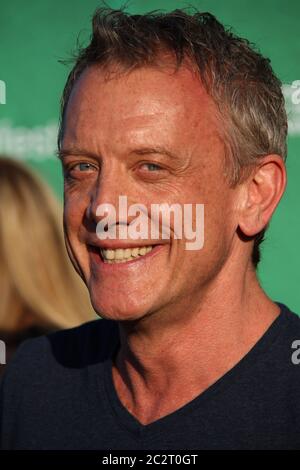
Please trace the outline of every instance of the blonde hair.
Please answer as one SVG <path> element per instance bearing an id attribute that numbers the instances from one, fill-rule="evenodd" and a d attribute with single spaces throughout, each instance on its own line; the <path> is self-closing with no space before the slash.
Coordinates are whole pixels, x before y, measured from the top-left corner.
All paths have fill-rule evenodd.
<path id="1" fill-rule="evenodd" d="M 14 321 L 14 316 L 30 314 L 34 319 L 34 325 L 46 328 L 62 328 L 74 326 L 97 317 L 90 303 L 87 290 L 82 281 L 75 272 L 67 255 L 64 240 L 62 224 L 62 209 L 50 190 L 42 180 L 24 165 L 9 158 L 0 157 L 0 290 L 1 294 L 0 313 L 0 330 L 7 330 Z"/>

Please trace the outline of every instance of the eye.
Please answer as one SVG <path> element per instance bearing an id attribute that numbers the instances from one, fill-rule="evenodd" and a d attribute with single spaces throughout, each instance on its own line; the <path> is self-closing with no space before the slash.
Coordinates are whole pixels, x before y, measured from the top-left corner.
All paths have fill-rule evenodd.
<path id="1" fill-rule="evenodd" d="M 76 169 L 80 171 L 81 172 L 90 171 L 88 170 L 93 170 L 95 167 L 91 164 L 87 162 L 80 162 L 73 166 L 72 170 Z"/>
<path id="2" fill-rule="evenodd" d="M 140 178 L 145 181 L 153 182 L 160 181 L 168 177 L 169 173 L 168 169 L 167 169 L 164 164 L 163 166 L 157 163 L 149 161 L 145 161 L 143 162 L 141 161 L 135 169 L 136 171 L 136 175 Z"/>
<path id="3" fill-rule="evenodd" d="M 87 161 L 83 161 L 75 163 L 68 165 L 66 165 L 64 172 L 66 179 L 80 179 L 86 176 L 88 176 L 97 171 L 97 166 Z"/>
<path id="4" fill-rule="evenodd" d="M 158 164 L 152 163 L 146 163 L 142 164 L 142 167 L 146 167 L 148 171 L 152 172 L 161 170 L 162 169 Z"/>

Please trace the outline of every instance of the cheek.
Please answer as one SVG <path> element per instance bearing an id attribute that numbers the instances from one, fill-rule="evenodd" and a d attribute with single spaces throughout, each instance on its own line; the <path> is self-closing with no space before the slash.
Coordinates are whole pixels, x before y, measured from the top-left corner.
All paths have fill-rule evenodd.
<path id="1" fill-rule="evenodd" d="M 73 236 L 78 233 L 78 232 L 83 220 L 87 205 L 83 199 L 79 199 L 74 197 L 65 197 L 64 208 L 64 223 L 68 233 L 71 236 Z"/>
<path id="2" fill-rule="evenodd" d="M 209 276 L 209 273 L 219 269 L 220 266 L 225 260 L 230 247 L 235 229 L 234 220 L 234 210 L 232 204 L 231 198 L 229 193 L 225 191 L 218 193 L 207 194 L 201 199 L 204 206 L 204 224 L 198 224 L 197 237 L 199 239 L 199 228 L 203 233 L 204 243 L 202 248 L 190 251 L 185 249 L 185 245 L 182 244 L 184 263 L 188 266 L 191 272 L 206 272 Z M 195 231 L 197 224 L 194 217 L 193 230 Z"/>
<path id="3" fill-rule="evenodd" d="M 211 264 L 215 263 L 218 266 L 225 261 L 228 254 L 235 230 L 234 217 L 234 212 L 231 199 L 226 197 L 226 193 L 224 191 L 224 199 L 217 198 L 213 203 L 207 204 L 205 218 L 205 228 L 204 232 L 205 234 L 203 254 L 205 255 Z"/>

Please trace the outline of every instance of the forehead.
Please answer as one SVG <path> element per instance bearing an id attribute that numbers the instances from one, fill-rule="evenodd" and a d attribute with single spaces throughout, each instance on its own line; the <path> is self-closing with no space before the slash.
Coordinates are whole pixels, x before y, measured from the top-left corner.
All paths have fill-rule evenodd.
<path id="1" fill-rule="evenodd" d="M 216 131 L 218 123 L 216 107 L 213 101 L 206 91 L 196 73 L 186 66 L 182 66 L 176 71 L 171 66 L 159 67 L 143 67 L 128 72 L 111 74 L 101 68 L 93 66 L 84 71 L 72 90 L 67 108 L 66 116 L 64 125 L 65 131 L 64 139 L 75 141 L 88 141 L 92 144 L 98 139 L 104 138 L 109 135 L 114 138 L 115 143 L 119 139 L 138 139 L 140 135 L 144 139 L 154 135 L 166 133 L 174 138 L 174 134 L 180 132 L 181 140 L 185 138 L 190 139 L 198 131 L 204 134 Z"/>

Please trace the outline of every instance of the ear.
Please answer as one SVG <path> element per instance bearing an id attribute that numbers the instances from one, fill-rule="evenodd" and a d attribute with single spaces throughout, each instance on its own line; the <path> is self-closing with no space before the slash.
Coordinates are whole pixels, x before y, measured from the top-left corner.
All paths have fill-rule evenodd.
<path id="1" fill-rule="evenodd" d="M 277 155 L 268 155 L 261 159 L 246 181 L 242 183 L 241 188 L 239 209 L 239 227 L 245 236 L 254 236 L 266 227 L 284 192 L 287 180 L 285 164 L 281 157 Z"/>

